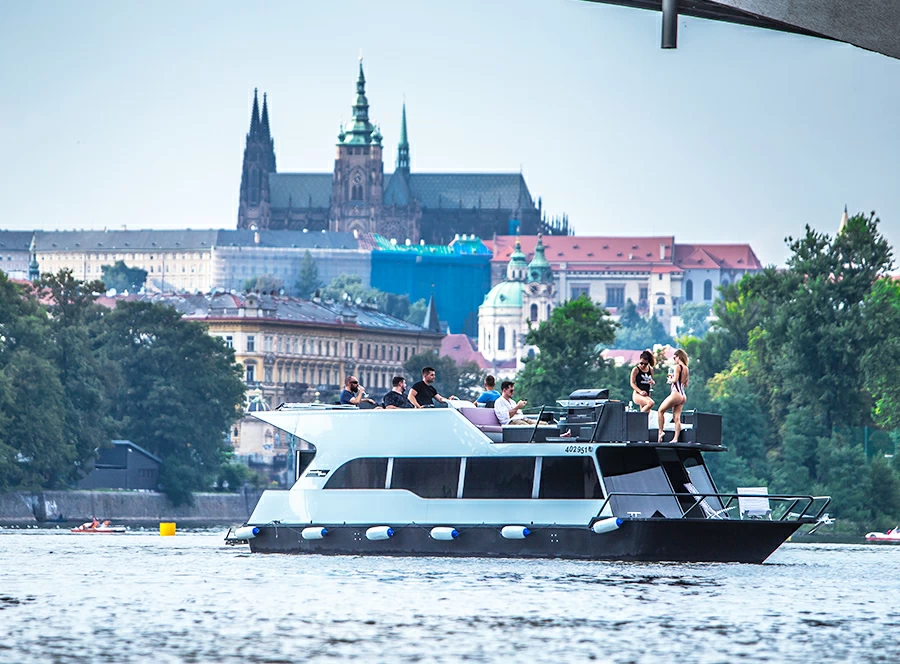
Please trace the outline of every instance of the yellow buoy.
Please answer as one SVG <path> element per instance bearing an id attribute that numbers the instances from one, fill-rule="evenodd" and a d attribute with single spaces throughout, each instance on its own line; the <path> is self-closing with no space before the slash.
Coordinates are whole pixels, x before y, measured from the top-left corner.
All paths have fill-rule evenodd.
<path id="1" fill-rule="evenodd" d="M 161 522 L 159 525 L 159 530 L 160 536 L 176 536 L 176 523 L 172 522 Z"/>

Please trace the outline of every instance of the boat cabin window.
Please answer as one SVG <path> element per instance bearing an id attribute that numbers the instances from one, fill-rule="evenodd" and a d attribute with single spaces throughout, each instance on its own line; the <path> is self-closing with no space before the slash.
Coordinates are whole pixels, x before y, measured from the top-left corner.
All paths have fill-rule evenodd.
<path id="1" fill-rule="evenodd" d="M 595 499 L 604 497 L 592 457 L 586 456 L 565 456 L 563 457 L 543 457 L 540 482 L 539 499 Z"/>
<path id="2" fill-rule="evenodd" d="M 699 493 L 704 494 L 716 493 L 717 489 L 699 451 L 697 450 L 679 450 L 678 454 L 689 477 L 691 482 L 696 488 Z M 719 498 L 715 497 L 707 497 L 706 500 L 714 509 L 719 510 L 724 509 L 724 506 Z"/>
<path id="3" fill-rule="evenodd" d="M 324 489 L 385 489 L 387 462 L 387 458 L 359 458 L 347 462 L 334 471 L 325 485 Z"/>
<path id="4" fill-rule="evenodd" d="M 636 494 L 663 494 L 661 495 L 611 495 L 610 500 L 613 513 L 618 516 L 626 516 L 633 513 L 642 518 L 649 518 L 658 512 L 667 518 L 681 518 L 682 511 L 670 485 L 655 448 L 600 448 L 596 451 L 607 490 L 610 494 L 618 492 Z"/>
<path id="5" fill-rule="evenodd" d="M 460 458 L 394 458 L 390 489 L 406 489 L 423 498 L 457 498 L 460 464 Z"/>
<path id="6" fill-rule="evenodd" d="M 506 499 L 530 499 L 532 494 L 535 465 L 535 457 L 515 457 L 487 458 L 469 457 L 467 459 L 463 491 L 463 498 Z"/>

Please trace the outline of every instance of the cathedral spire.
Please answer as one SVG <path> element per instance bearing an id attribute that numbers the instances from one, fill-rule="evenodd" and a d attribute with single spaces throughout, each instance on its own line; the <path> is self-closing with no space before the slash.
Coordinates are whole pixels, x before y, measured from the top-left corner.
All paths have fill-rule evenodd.
<path id="1" fill-rule="evenodd" d="M 846 203 L 844 209 L 839 225 L 838 233 L 842 232 L 846 226 L 849 220 L 848 211 Z"/>
<path id="2" fill-rule="evenodd" d="M 267 95 L 268 94 L 264 93 L 264 98 L 262 110 L 261 123 L 261 129 L 263 137 L 267 139 L 271 137 L 270 132 L 268 112 L 267 103 Z"/>
<path id="3" fill-rule="evenodd" d="M 407 134 L 407 129 L 406 106 L 404 101 L 402 108 L 402 115 L 400 137 L 396 165 L 396 171 L 405 173 L 407 176 L 410 171 L 409 146 Z"/>
<path id="4" fill-rule="evenodd" d="M 29 265 L 29 280 L 34 283 L 38 281 L 40 277 L 39 265 L 37 260 L 35 236 L 33 234 L 29 249 L 31 255 L 31 259 Z"/>
<path id="5" fill-rule="evenodd" d="M 251 114 L 251 119 L 249 135 L 251 137 L 256 137 L 259 131 L 260 125 L 260 114 L 258 102 L 258 95 L 257 88 L 254 88 L 254 99 Z"/>
<path id="6" fill-rule="evenodd" d="M 368 111 L 369 107 L 365 91 L 365 77 L 363 67 L 362 57 L 360 54 L 358 79 L 356 85 L 357 94 L 352 109 L 352 117 L 345 130 L 345 136 L 341 143 L 357 145 L 369 145 L 372 141 L 372 134 L 374 127 L 369 121 Z"/>

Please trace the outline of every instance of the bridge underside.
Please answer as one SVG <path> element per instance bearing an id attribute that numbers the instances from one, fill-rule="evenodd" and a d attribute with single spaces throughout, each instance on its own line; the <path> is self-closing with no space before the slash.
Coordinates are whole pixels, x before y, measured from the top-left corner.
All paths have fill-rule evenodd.
<path id="1" fill-rule="evenodd" d="M 840 41 L 895 58 L 900 58 L 900 0 L 668 0 L 587 0 L 594 2 L 660 11 L 664 4 L 677 6 L 677 14 L 825 38 Z"/>

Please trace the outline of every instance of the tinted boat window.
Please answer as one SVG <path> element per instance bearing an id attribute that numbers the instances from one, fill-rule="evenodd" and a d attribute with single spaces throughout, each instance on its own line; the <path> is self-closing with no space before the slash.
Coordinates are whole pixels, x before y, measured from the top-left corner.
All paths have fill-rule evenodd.
<path id="1" fill-rule="evenodd" d="M 611 494 L 616 492 L 642 494 L 668 494 L 659 496 L 631 495 L 611 496 L 610 500 L 614 514 L 618 516 L 627 516 L 629 512 L 637 512 L 642 519 L 661 515 L 672 518 L 679 518 L 683 514 L 681 510 L 654 448 L 601 448 L 596 451 L 607 491 Z"/>
<path id="2" fill-rule="evenodd" d="M 324 489 L 384 489 L 386 479 L 387 459 L 361 458 L 349 461 L 338 468 L 326 482 Z"/>
<path id="3" fill-rule="evenodd" d="M 596 472 L 592 457 L 566 456 L 568 457 L 543 457 L 542 464 L 539 497 L 543 499 L 587 499 L 604 498 Z"/>
<path id="4" fill-rule="evenodd" d="M 391 489 L 406 489 L 424 498 L 456 498 L 458 490 L 460 458 L 395 458 L 392 472 Z"/>
<path id="5" fill-rule="evenodd" d="M 535 461 L 535 457 L 475 458 L 469 457 L 467 461 L 463 493 L 463 498 L 515 499 L 530 498 L 532 494 Z"/>

